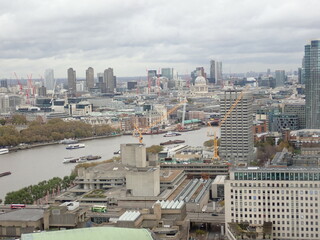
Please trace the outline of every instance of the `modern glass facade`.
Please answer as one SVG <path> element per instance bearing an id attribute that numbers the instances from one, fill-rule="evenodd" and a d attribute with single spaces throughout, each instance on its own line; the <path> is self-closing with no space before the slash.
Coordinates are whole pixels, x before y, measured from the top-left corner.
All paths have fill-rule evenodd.
<path id="1" fill-rule="evenodd" d="M 305 46 L 304 67 L 304 73 L 306 89 L 305 93 L 306 97 L 306 127 L 310 129 L 320 129 L 320 57 L 320 40 L 312 40 L 310 44 Z"/>

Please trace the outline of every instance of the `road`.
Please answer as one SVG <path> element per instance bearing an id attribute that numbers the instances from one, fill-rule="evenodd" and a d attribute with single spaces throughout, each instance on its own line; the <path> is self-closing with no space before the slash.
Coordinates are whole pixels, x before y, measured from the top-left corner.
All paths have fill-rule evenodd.
<path id="1" fill-rule="evenodd" d="M 203 213 L 199 212 L 201 213 L 189 213 L 188 212 L 187 217 L 190 221 L 191 222 L 199 223 L 202 222 L 207 223 L 220 224 L 224 224 L 225 220 L 225 215 L 223 214 L 218 214 L 218 216 L 212 216 L 212 213 Z"/>

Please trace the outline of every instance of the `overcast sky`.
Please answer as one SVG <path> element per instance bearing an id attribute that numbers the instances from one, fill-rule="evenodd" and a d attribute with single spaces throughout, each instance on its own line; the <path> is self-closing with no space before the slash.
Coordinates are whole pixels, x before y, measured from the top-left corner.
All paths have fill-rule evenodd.
<path id="1" fill-rule="evenodd" d="M 95 74 L 109 67 L 113 68 L 116 76 L 146 76 L 146 69 L 158 69 L 164 67 L 173 67 L 181 74 L 187 74 L 200 65 L 209 73 L 209 59 L 222 60 L 224 73 L 235 72 L 264 71 L 268 68 L 275 69 L 295 70 L 300 67 L 305 43 L 312 39 L 318 39 L 320 34 L 320 1 L 316 0 L 177 0 L 20 0 L 1 0 L 0 5 L 0 78 L 12 78 L 15 71 L 20 78 L 32 73 L 34 78 L 39 78 L 47 68 L 54 68 L 55 77 L 67 77 L 67 68 L 72 67 L 76 70 L 78 77 L 84 77 L 86 69 L 91 66 L 95 69 Z"/>

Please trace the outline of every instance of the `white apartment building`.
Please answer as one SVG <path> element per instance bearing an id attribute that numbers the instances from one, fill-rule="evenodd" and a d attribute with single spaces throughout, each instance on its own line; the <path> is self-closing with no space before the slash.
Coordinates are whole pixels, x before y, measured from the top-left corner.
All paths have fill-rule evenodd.
<path id="1" fill-rule="evenodd" d="M 272 239 L 295 239 L 299 240 L 306 239 L 320 239 L 320 219 L 319 215 L 320 211 L 320 168 L 294 168 L 290 167 L 280 168 L 264 168 L 237 168 L 230 171 L 230 179 L 225 181 L 225 211 L 226 233 L 229 239 L 234 239 L 228 223 L 241 223 L 248 222 L 250 226 L 257 227 L 261 226 L 266 222 L 272 222 Z"/>

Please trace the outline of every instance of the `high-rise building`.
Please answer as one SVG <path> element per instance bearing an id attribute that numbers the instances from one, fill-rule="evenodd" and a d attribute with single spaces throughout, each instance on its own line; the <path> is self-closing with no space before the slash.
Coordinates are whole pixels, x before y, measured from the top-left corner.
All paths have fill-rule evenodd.
<path id="1" fill-rule="evenodd" d="M 91 67 L 89 67 L 86 71 L 86 84 L 88 92 L 91 88 L 95 87 L 94 86 L 94 69 Z"/>
<path id="2" fill-rule="evenodd" d="M 226 234 L 229 239 L 236 239 L 231 237 L 236 233 L 231 230 L 232 224 L 243 223 L 247 223 L 257 229 L 270 222 L 271 239 L 293 240 L 308 239 L 316 240 L 320 239 L 320 220 L 319 216 L 320 210 L 320 203 L 319 205 L 320 193 L 319 189 L 320 183 L 320 168 L 302 167 L 261 168 L 255 167 L 239 168 L 230 170 L 230 179 L 225 181 L 225 210 Z"/>
<path id="3" fill-rule="evenodd" d="M 114 93 L 115 87 L 115 83 L 114 79 L 113 70 L 112 68 L 109 68 L 104 71 L 104 81 L 106 84 L 106 89 L 108 93 Z"/>
<path id="4" fill-rule="evenodd" d="M 296 115 L 298 118 L 299 123 L 298 124 L 298 129 L 305 129 L 306 127 L 305 107 L 305 102 L 303 101 L 297 101 L 293 102 L 285 103 L 283 106 L 283 113 L 285 114 L 289 114 Z"/>
<path id="5" fill-rule="evenodd" d="M 216 62 L 216 79 L 217 83 L 216 81 L 217 84 L 221 84 L 223 79 L 222 74 L 222 62 Z"/>
<path id="6" fill-rule="evenodd" d="M 210 76 L 209 81 L 210 83 L 219 84 L 221 83 L 223 79 L 222 78 L 222 62 L 214 61 L 216 60 L 211 60 L 210 63 Z"/>
<path id="7" fill-rule="evenodd" d="M 277 70 L 276 69 L 275 74 L 276 87 L 283 86 L 285 82 L 286 77 L 285 75 L 285 71 L 283 70 Z"/>
<path id="8" fill-rule="evenodd" d="M 54 88 L 54 70 L 52 69 L 46 69 L 44 75 L 44 86 L 45 86 L 47 90 L 53 90 Z"/>
<path id="9" fill-rule="evenodd" d="M 172 80 L 173 78 L 174 73 L 174 69 L 172 68 L 162 68 L 161 71 L 161 76 L 164 77 L 168 78 L 168 80 Z"/>
<path id="10" fill-rule="evenodd" d="M 253 132 L 252 128 L 253 124 L 253 111 L 252 107 L 253 99 L 252 94 L 246 91 L 242 96 L 240 100 L 224 123 L 221 127 L 221 140 L 220 144 L 219 153 L 221 159 L 230 162 L 235 165 L 243 163 L 245 164 L 253 161 L 254 157 L 254 151 Z M 239 90 L 225 90 L 220 96 L 220 111 L 222 117 L 226 115 L 231 107 L 235 102 L 242 92 Z"/>
<path id="11" fill-rule="evenodd" d="M 3 88 L 8 88 L 8 84 L 7 79 L 3 79 L 5 80 L 0 80 L 0 87 Z"/>
<path id="12" fill-rule="evenodd" d="M 67 72 L 68 74 L 68 90 L 70 95 L 74 95 L 76 92 L 76 71 L 72 69 L 74 68 L 69 68 Z"/>
<path id="13" fill-rule="evenodd" d="M 271 76 L 271 69 L 268 68 L 267 71 L 267 77 Z"/>
<path id="14" fill-rule="evenodd" d="M 304 67 L 305 86 L 306 104 L 306 127 L 312 129 L 320 129 L 320 101 L 319 97 L 320 93 L 319 91 L 320 87 L 320 40 L 312 40 L 311 43 L 305 46 Z"/>

